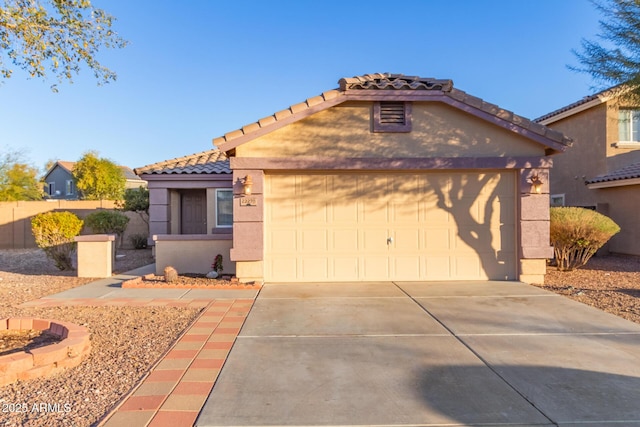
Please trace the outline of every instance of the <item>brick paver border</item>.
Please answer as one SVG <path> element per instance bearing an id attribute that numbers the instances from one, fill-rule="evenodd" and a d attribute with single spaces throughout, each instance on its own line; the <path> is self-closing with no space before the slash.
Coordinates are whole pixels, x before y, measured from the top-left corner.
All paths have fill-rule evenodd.
<path id="1" fill-rule="evenodd" d="M 217 379 L 219 373 L 256 298 L 244 299 L 229 299 L 207 300 L 206 307 L 185 333 L 181 336 L 131 393 L 127 396 L 107 415 L 99 425 L 103 427 L 116 427 L 127 425 L 155 427 L 193 425 Z M 189 304 L 203 302 L 200 300 L 192 300 Z M 144 305 L 153 305 L 153 301 L 146 301 Z"/>

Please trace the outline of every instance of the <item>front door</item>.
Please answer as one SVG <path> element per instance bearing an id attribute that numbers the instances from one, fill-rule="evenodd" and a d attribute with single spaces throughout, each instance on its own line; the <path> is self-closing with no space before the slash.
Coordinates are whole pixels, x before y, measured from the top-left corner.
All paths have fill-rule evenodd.
<path id="1" fill-rule="evenodd" d="M 207 229 L 206 194 L 206 190 L 196 189 L 198 190 L 183 190 L 181 193 L 181 234 L 207 234 Z"/>

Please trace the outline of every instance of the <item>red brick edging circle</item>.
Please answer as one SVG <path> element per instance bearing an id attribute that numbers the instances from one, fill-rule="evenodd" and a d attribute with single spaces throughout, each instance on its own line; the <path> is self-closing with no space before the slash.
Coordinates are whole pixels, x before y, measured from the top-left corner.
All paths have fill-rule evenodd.
<path id="1" fill-rule="evenodd" d="M 35 330 L 46 331 L 62 338 L 60 342 L 22 352 L 8 354 L 0 357 L 0 387 L 18 380 L 28 380 L 60 372 L 65 369 L 79 365 L 84 357 L 88 356 L 91 347 L 88 330 L 84 327 L 76 325 L 72 323 L 53 320 L 26 318 L 6 318 L 0 320 L 0 330 Z"/>

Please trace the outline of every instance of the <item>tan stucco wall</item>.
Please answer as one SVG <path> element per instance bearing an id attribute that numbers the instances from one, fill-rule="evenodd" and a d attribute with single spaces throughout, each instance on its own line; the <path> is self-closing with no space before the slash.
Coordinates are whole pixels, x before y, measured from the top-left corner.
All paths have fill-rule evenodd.
<path id="1" fill-rule="evenodd" d="M 594 196 L 584 183 L 585 180 L 599 174 L 606 172 L 606 164 L 605 157 L 606 153 L 605 142 L 607 135 L 607 109 L 605 105 L 600 105 L 550 125 L 548 126 L 560 131 L 574 140 L 573 146 L 561 155 L 554 156 L 554 166 L 550 172 L 550 194 L 565 194 L 565 204 L 569 206 L 587 206 L 596 204 Z"/>
<path id="2" fill-rule="evenodd" d="M 618 106 L 614 101 L 610 101 L 550 124 L 549 127 L 560 131 L 574 139 L 573 147 L 569 148 L 564 154 L 554 157 L 554 166 L 551 172 L 551 194 L 565 194 L 565 205 L 570 206 L 595 206 L 600 202 L 599 195 L 588 189 L 584 182 L 589 179 L 616 170 L 629 164 L 640 161 L 640 148 L 618 147 Z"/>
<path id="3" fill-rule="evenodd" d="M 635 255 L 640 255 L 640 229 L 637 224 L 640 217 L 637 210 L 640 205 L 640 185 L 633 185 L 601 189 L 591 190 L 600 203 L 606 203 L 608 206 L 600 206 L 604 209 L 606 207 L 606 212 L 603 212 L 613 220 L 620 226 L 621 230 L 618 234 L 612 237 L 608 244 L 608 250 L 611 252 Z"/>
<path id="4" fill-rule="evenodd" d="M 33 248 L 37 247 L 31 229 L 31 218 L 40 213 L 54 211 L 69 211 L 83 219 L 88 215 L 100 209 L 116 209 L 116 202 L 107 200 L 99 201 L 83 201 L 55 200 L 50 201 L 32 201 L 0 202 L 0 249 L 14 249 Z M 134 234 L 148 234 L 148 226 L 136 212 L 125 212 L 126 216 L 130 219 L 123 237 L 122 246 L 130 249 L 129 237 Z M 80 234 L 85 235 L 92 234 L 94 230 L 84 227 Z"/>
<path id="5" fill-rule="evenodd" d="M 228 239 L 221 240 L 219 239 L 199 238 L 195 236 L 186 235 L 182 236 L 183 240 L 179 240 L 180 236 L 171 236 L 176 239 L 168 240 L 163 240 L 163 236 L 156 236 L 155 246 L 156 266 L 156 274 L 161 275 L 166 266 L 173 266 L 180 273 L 196 273 L 205 274 L 211 270 L 211 266 L 217 254 L 222 254 L 223 258 L 223 274 L 235 274 L 236 270 L 235 262 L 230 261 L 229 256 L 230 249 L 232 245 L 232 240 Z"/>
<path id="6" fill-rule="evenodd" d="M 479 157 L 534 156 L 545 155 L 542 146 L 469 114 L 439 103 L 413 102 L 412 113 L 412 131 L 408 133 L 372 133 L 370 121 L 372 102 L 349 102 L 320 112 L 237 147 L 236 152 L 237 157 L 278 157 L 301 156 L 400 158 L 427 157 Z"/>

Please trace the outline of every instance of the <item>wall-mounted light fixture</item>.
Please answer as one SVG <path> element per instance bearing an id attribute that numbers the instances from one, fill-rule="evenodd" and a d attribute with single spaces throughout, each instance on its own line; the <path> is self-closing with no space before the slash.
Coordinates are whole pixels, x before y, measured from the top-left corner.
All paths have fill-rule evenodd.
<path id="1" fill-rule="evenodd" d="M 242 181 L 243 186 L 243 190 L 242 194 L 245 196 L 250 196 L 252 193 L 252 186 L 253 184 L 252 179 L 250 175 L 247 175 Z"/>
<path id="2" fill-rule="evenodd" d="M 531 177 L 530 180 L 532 186 L 531 191 L 532 193 L 541 194 L 542 190 L 543 183 L 540 179 L 538 175 L 536 174 Z"/>

